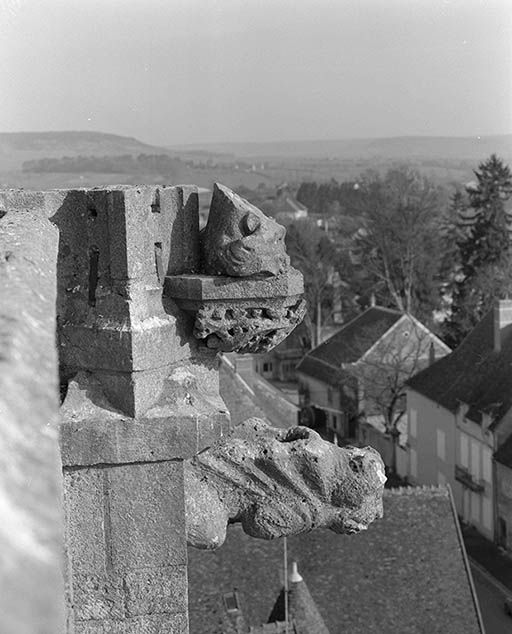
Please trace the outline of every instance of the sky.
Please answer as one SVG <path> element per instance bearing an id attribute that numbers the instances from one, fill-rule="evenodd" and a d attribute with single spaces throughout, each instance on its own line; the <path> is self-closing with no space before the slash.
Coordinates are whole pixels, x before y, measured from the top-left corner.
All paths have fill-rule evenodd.
<path id="1" fill-rule="evenodd" d="M 331 139 L 412 135 L 465 136 L 512 133 L 512 0 L 0 0 L 0 131 L 91 130 L 133 136 L 144 142 L 163 145 L 194 143 Z"/>

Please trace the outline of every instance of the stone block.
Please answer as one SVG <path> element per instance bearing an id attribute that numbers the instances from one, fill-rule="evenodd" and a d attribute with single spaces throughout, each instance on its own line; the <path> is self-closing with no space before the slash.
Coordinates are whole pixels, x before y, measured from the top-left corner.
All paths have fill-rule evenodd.
<path id="1" fill-rule="evenodd" d="M 188 620 L 186 614 L 156 614 L 122 620 L 92 620 L 75 624 L 74 634 L 188 634 Z"/>
<path id="2" fill-rule="evenodd" d="M 90 468 L 77 470 L 64 470 L 64 494 L 66 529 L 66 545 L 74 574 L 105 575 L 108 569 L 107 552 L 107 536 L 105 532 L 107 526 L 105 517 L 104 468 Z"/>
<path id="3" fill-rule="evenodd" d="M 179 275 L 169 276 L 166 281 L 166 290 L 172 298 L 204 301 L 208 300 L 261 298 L 285 297 L 291 295 L 301 295 L 304 291 L 303 278 L 302 273 L 291 267 L 279 275 L 260 278 L 242 278 L 206 275 Z"/>
<path id="4" fill-rule="evenodd" d="M 108 493 L 110 520 L 110 555 L 113 568 L 117 573 L 136 570 L 143 567 L 153 568 L 186 564 L 186 539 L 184 527 L 183 466 L 181 462 L 159 462 L 161 463 L 134 464 L 109 468 L 106 472 L 108 479 Z"/>
<path id="5" fill-rule="evenodd" d="M 154 569 L 144 569 L 127 573 L 124 578 L 126 597 L 126 607 L 128 616 L 132 617 L 150 614 L 187 612 L 187 572 L 186 565 Z"/>
<path id="6" fill-rule="evenodd" d="M 191 416 L 181 417 L 170 414 L 165 418 L 122 419 L 106 416 L 86 421 L 64 421 L 61 428 L 62 461 L 65 466 L 86 466 L 102 464 L 119 464 L 139 462 L 153 462 L 164 460 L 189 458 L 206 447 L 210 446 L 229 430 L 229 415 L 225 412 L 215 412 L 210 416 Z"/>
<path id="7" fill-rule="evenodd" d="M 176 209 L 176 214 L 171 223 L 167 223 L 171 226 L 169 256 L 167 264 L 167 275 L 198 272 L 200 264 L 199 233 L 199 207 L 197 189 L 194 185 L 184 185 L 177 187 L 160 190 L 161 203 L 165 208 L 167 197 L 170 199 L 167 207 Z M 162 216 L 161 222 L 164 220 Z"/>
<path id="8" fill-rule="evenodd" d="M 118 575 L 99 575 L 73 574 L 74 611 L 75 620 L 80 621 L 95 619 L 117 618 L 122 619 L 125 615 L 125 596 L 122 577 Z"/>
<path id="9" fill-rule="evenodd" d="M 102 385 L 102 375 L 81 372 L 70 381 L 65 400 L 61 408 L 62 421 L 60 435 L 62 463 L 67 467 L 138 462 L 149 462 L 190 457 L 213 443 L 229 430 L 230 419 L 224 403 L 218 394 L 217 377 L 215 372 L 216 362 L 207 357 L 208 367 L 199 366 L 196 358 L 189 364 L 165 370 L 164 389 L 156 404 L 139 419 L 128 418 L 122 412 L 114 410 Z"/>

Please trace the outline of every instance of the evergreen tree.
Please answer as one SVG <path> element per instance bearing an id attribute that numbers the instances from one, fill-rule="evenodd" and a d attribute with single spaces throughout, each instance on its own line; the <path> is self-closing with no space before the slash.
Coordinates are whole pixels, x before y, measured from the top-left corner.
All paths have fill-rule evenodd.
<path id="1" fill-rule="evenodd" d="M 482 318 L 491 307 L 494 300 L 507 296 L 512 289 L 512 252 L 511 243 L 512 221 L 512 210 L 508 202 L 512 194 L 512 175 L 509 168 L 496 155 L 492 155 L 489 159 L 479 165 L 475 173 L 476 181 L 466 185 L 467 203 L 463 204 L 462 196 L 456 197 L 452 200 L 452 209 L 457 215 L 457 266 L 451 288 L 452 301 L 450 318 L 445 323 L 445 336 L 449 345 L 455 347 Z"/>

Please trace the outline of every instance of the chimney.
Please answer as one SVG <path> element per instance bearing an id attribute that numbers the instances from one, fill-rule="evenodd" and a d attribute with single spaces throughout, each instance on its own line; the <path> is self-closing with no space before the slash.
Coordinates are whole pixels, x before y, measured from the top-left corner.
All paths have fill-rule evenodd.
<path id="1" fill-rule="evenodd" d="M 505 300 L 498 300 L 494 306 L 494 352 L 500 352 L 506 335 L 510 332 L 509 326 L 512 326 L 512 300 L 509 299 Z"/>
<path id="2" fill-rule="evenodd" d="M 376 300 L 375 293 L 372 292 L 370 299 L 370 305 L 371 307 L 375 307 L 376 305 Z"/>
<path id="3" fill-rule="evenodd" d="M 293 583 L 298 583 L 304 580 L 300 574 L 299 574 L 298 570 L 298 566 L 296 561 L 295 560 L 292 564 L 292 572 L 289 578 L 290 582 Z"/>

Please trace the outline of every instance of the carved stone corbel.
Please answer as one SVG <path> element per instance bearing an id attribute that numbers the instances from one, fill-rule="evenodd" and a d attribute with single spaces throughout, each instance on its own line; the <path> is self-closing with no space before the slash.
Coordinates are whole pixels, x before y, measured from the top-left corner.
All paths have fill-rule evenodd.
<path id="1" fill-rule="evenodd" d="M 260 419 L 252 418 L 239 425 L 222 440 L 185 462 L 185 494 L 187 537 L 189 545 L 205 549 L 215 549 L 224 543 L 228 523 L 241 522 L 245 532 L 254 537 L 268 539 L 305 532 L 322 527 L 341 533 L 354 533 L 367 528 L 373 520 L 382 516 L 382 498 L 385 480 L 384 465 L 378 453 L 371 448 L 339 447 L 322 439 L 317 433 L 307 427 L 294 427 L 287 430 L 273 428 Z"/>
<path id="2" fill-rule="evenodd" d="M 201 234 L 201 274 L 170 276 L 166 278 L 166 293 L 184 310 L 194 315 L 194 336 L 211 348 L 224 352 L 233 351 L 251 353 L 268 351 L 280 343 L 304 318 L 306 310 L 302 274 L 291 266 L 284 244 L 285 229 L 248 202 L 224 186 L 215 184 L 208 222 Z"/>

